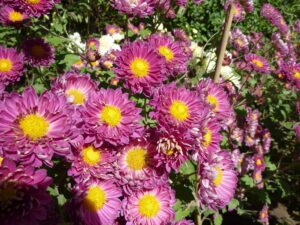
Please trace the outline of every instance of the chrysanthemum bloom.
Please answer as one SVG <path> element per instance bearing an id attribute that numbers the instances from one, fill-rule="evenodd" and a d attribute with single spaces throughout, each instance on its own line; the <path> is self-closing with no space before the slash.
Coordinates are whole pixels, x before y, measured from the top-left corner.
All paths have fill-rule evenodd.
<path id="1" fill-rule="evenodd" d="M 99 147 L 105 141 L 113 145 L 129 144 L 129 138 L 139 137 L 143 128 L 139 123 L 141 119 L 140 113 L 141 109 L 137 108 L 134 102 L 128 99 L 128 94 L 122 93 L 121 89 L 101 89 L 101 90 L 91 95 L 82 111 L 83 119 L 85 123 L 83 129 L 88 136 L 91 142 L 94 141 L 94 146 Z"/>
<path id="2" fill-rule="evenodd" d="M 13 82 L 19 80 L 20 76 L 22 75 L 24 63 L 24 57 L 23 53 L 18 53 L 17 49 L 11 48 L 7 48 L 0 46 L 0 81 L 5 83 L 9 82 Z"/>
<path id="3" fill-rule="evenodd" d="M 260 141 L 258 137 L 252 137 L 248 134 L 246 134 L 245 139 L 246 140 L 244 140 L 247 147 L 252 147 L 256 146 L 259 142 Z"/>
<path id="4" fill-rule="evenodd" d="M 51 182 L 51 178 L 47 176 L 46 170 L 39 170 L 35 171 L 33 167 L 29 166 L 25 167 L 21 166 L 16 167 L 15 163 L 7 159 L 4 159 L 0 168 L 0 217 L 2 225 L 22 225 L 26 224 L 35 225 L 40 225 L 47 217 L 48 212 L 51 206 L 51 198 L 46 190 Z"/>
<path id="5" fill-rule="evenodd" d="M 268 3 L 267 3 L 262 6 L 261 11 L 260 13 L 262 17 L 266 18 L 271 24 L 278 28 L 281 33 L 285 35 L 289 32 L 289 28 L 280 12 L 270 4 Z"/>
<path id="6" fill-rule="evenodd" d="M 39 98 L 33 88 L 31 87 L 24 91 L 22 95 L 20 95 L 13 93 L 7 96 L 5 101 L 1 102 L 0 107 L 1 118 L 0 121 L 0 142 L 5 153 L 13 158 L 13 159 L 18 160 L 23 164 L 30 164 L 39 167 L 44 163 L 49 166 L 52 165 L 51 159 L 54 153 L 66 156 L 70 153 L 70 143 L 81 135 L 72 136 L 74 132 L 73 132 L 71 112 L 66 104 L 65 98 L 62 96 L 58 96 L 51 92 L 44 92 Z"/>
<path id="7" fill-rule="evenodd" d="M 295 21 L 294 24 L 294 29 L 297 34 L 300 35 L 300 19 L 299 19 Z"/>
<path id="8" fill-rule="evenodd" d="M 205 120 L 204 120 L 202 124 L 197 138 L 196 139 L 198 142 L 198 148 L 196 152 L 194 153 L 197 155 L 201 155 L 205 152 L 209 154 L 209 152 L 215 151 L 220 149 L 220 142 L 223 138 L 224 137 L 220 134 L 221 126 L 218 121 L 214 118 L 209 118 Z"/>
<path id="9" fill-rule="evenodd" d="M 232 4 L 233 10 L 233 21 L 243 21 L 245 18 L 245 12 L 243 7 L 240 3 L 239 1 L 231 0 L 227 0 L 224 7 L 226 11 L 229 9 L 230 4 Z"/>
<path id="10" fill-rule="evenodd" d="M 87 101 L 92 93 L 96 92 L 98 84 L 99 83 L 93 80 L 92 80 L 88 74 L 82 74 L 84 75 L 74 72 L 68 72 L 62 76 L 57 79 L 52 85 L 52 89 L 55 93 L 59 94 L 63 94 L 66 98 L 68 100 L 66 101 L 71 103 L 76 106 L 80 106 L 85 105 L 86 101 Z"/>
<path id="11" fill-rule="evenodd" d="M 285 56 L 289 54 L 289 47 L 287 43 L 281 38 L 281 34 L 279 33 L 273 33 L 271 37 L 273 45 L 274 45 L 276 49 L 280 54 L 281 56 Z"/>
<path id="12" fill-rule="evenodd" d="M 143 138 L 142 140 L 137 140 L 132 142 L 128 145 L 121 148 L 117 156 L 118 158 L 115 175 L 119 182 L 123 186 L 123 190 L 128 194 L 129 194 L 134 190 L 152 189 L 159 184 L 165 184 L 167 181 L 167 177 L 161 169 L 155 167 L 156 165 L 154 158 L 155 150 L 155 146 L 151 143 L 150 139 Z"/>
<path id="13" fill-rule="evenodd" d="M 191 45 L 191 41 L 189 37 L 185 32 L 185 31 L 179 28 L 175 28 L 177 29 L 174 29 L 173 34 L 174 32 L 174 36 L 176 40 L 184 42 L 187 46 L 190 46 Z"/>
<path id="14" fill-rule="evenodd" d="M 249 50 L 249 43 L 247 37 L 242 32 L 239 28 L 234 28 L 231 35 L 231 42 L 235 49 L 239 51 L 248 52 Z"/>
<path id="15" fill-rule="evenodd" d="M 172 208 L 175 203 L 175 194 L 173 190 L 168 186 L 160 186 L 148 191 L 142 191 L 133 193 L 129 196 L 125 197 L 122 204 L 125 217 L 129 224 L 150 225 L 157 225 L 166 224 L 172 221 L 175 215 L 174 211 Z"/>
<path id="16" fill-rule="evenodd" d="M 294 129 L 297 141 L 299 142 L 300 140 L 300 125 L 296 125 L 298 124 L 294 125 L 293 129 Z"/>
<path id="17" fill-rule="evenodd" d="M 211 210 L 216 210 L 224 207 L 230 202 L 234 195 L 237 183 L 237 175 L 234 170 L 234 166 L 229 153 L 224 151 L 216 151 L 206 155 L 206 157 L 202 158 L 202 162 L 199 167 L 198 172 L 201 178 L 200 180 L 199 187 L 198 197 L 200 201 L 202 207 L 208 206 Z"/>
<path id="18" fill-rule="evenodd" d="M 270 148 L 272 140 L 271 138 L 271 134 L 268 129 L 264 129 L 261 133 L 262 136 L 263 148 L 264 153 L 269 153 Z"/>
<path id="19" fill-rule="evenodd" d="M 259 124 L 260 112 L 256 109 L 254 110 L 249 107 L 247 109 L 246 123 L 247 121 L 246 133 L 250 135 L 250 137 L 254 138 L 257 132 L 258 126 L 259 128 Z"/>
<path id="20" fill-rule="evenodd" d="M 113 24 L 107 24 L 105 28 L 107 34 L 113 35 L 113 34 L 121 32 L 121 28 Z"/>
<path id="21" fill-rule="evenodd" d="M 264 58 L 255 54 L 249 53 L 244 57 L 248 65 L 253 70 L 257 72 L 262 73 L 268 74 L 270 71 L 270 67 L 268 61 Z"/>
<path id="22" fill-rule="evenodd" d="M 264 206 L 260 212 L 259 213 L 259 218 L 260 222 L 267 225 L 268 223 L 269 225 L 269 210 L 267 205 L 264 205 Z"/>
<path id="23" fill-rule="evenodd" d="M 17 25 L 21 23 L 29 17 L 25 14 L 8 6 L 3 6 L 0 10 L 0 22 L 4 25 Z"/>
<path id="24" fill-rule="evenodd" d="M 184 51 L 183 52 L 184 47 L 181 42 L 175 41 L 173 37 L 169 35 L 164 34 L 160 34 L 156 33 L 158 34 L 154 34 L 149 37 L 149 42 L 152 47 L 156 49 L 158 53 L 164 57 L 165 65 L 166 63 L 167 73 L 168 75 L 173 76 L 186 72 L 189 58 L 188 54 Z"/>
<path id="25" fill-rule="evenodd" d="M 78 59 L 80 60 L 75 61 L 73 65 L 72 64 L 72 69 L 76 71 L 77 71 L 84 67 L 85 65 L 85 64 L 82 59 Z"/>
<path id="26" fill-rule="evenodd" d="M 286 63 L 288 64 L 284 65 L 283 66 L 286 72 L 287 76 L 288 79 L 294 84 L 297 89 L 300 89 L 300 63 L 297 64 L 293 63 Z"/>
<path id="27" fill-rule="evenodd" d="M 154 157 L 157 162 L 157 166 L 164 166 L 167 172 L 170 172 L 172 168 L 178 173 L 179 168 L 185 161 L 189 159 L 188 151 L 193 148 L 194 141 L 189 132 L 181 130 L 182 131 L 169 127 L 165 128 L 159 128 L 154 131 L 152 140 L 154 140 L 156 144 L 156 149 Z"/>
<path id="28" fill-rule="evenodd" d="M 257 170 L 261 170 L 262 172 L 265 168 L 265 165 L 263 156 L 259 154 L 255 154 L 253 157 L 253 161 L 255 162 L 255 169 Z"/>
<path id="29" fill-rule="evenodd" d="M 254 0 L 242 0 L 240 1 L 244 9 L 247 13 L 252 13 L 254 9 Z"/>
<path id="30" fill-rule="evenodd" d="M 223 120 L 224 119 L 228 119 L 233 113 L 228 97 L 227 93 L 224 91 L 223 87 L 218 84 L 214 83 L 211 79 L 204 79 L 204 80 L 199 81 L 197 90 L 203 100 L 203 101 L 207 102 L 210 106 L 217 119 Z"/>
<path id="31" fill-rule="evenodd" d="M 205 0 L 193 0 L 193 3 L 197 4 L 198 5 L 199 5 L 203 3 L 204 3 Z"/>
<path id="32" fill-rule="evenodd" d="M 49 12 L 57 1 L 51 0 L 17 0 L 19 1 L 13 0 L 4 0 L 4 3 L 9 5 L 10 6 L 18 8 L 21 11 L 26 13 L 27 15 L 32 16 L 36 16 L 38 17 Z"/>
<path id="33" fill-rule="evenodd" d="M 114 8 L 123 13 L 126 14 L 134 16 L 139 16 L 137 17 L 142 18 L 153 14 L 156 6 L 157 6 L 157 0 L 112 0 L 111 3 Z"/>
<path id="34" fill-rule="evenodd" d="M 100 43 L 98 38 L 89 38 L 86 43 L 86 49 L 97 50 L 97 52 L 100 46 Z"/>
<path id="35" fill-rule="evenodd" d="M 87 183 L 89 184 L 84 186 L 80 184 L 77 189 L 78 190 L 78 194 L 77 198 L 81 199 L 81 204 L 77 209 L 82 221 L 87 225 L 112 225 L 118 216 L 120 212 L 121 206 L 121 200 L 119 199 L 122 195 L 121 189 L 114 184 L 113 182 L 109 181 L 95 181 Z"/>
<path id="36" fill-rule="evenodd" d="M 23 42 L 22 47 L 26 58 L 31 66 L 50 66 L 54 61 L 54 48 L 47 42 L 43 39 L 39 38 L 31 38 Z"/>
<path id="37" fill-rule="evenodd" d="M 243 130 L 237 127 L 233 129 L 231 133 L 231 139 L 232 139 L 237 142 L 238 145 L 241 145 L 243 141 L 244 137 Z"/>
<path id="38" fill-rule="evenodd" d="M 253 175 L 253 179 L 257 187 L 257 188 L 261 189 L 265 186 L 264 185 L 262 177 L 262 171 L 258 169 L 256 170 L 254 170 Z"/>
<path id="39" fill-rule="evenodd" d="M 191 129 L 195 127 L 202 122 L 205 116 L 204 113 L 206 108 L 206 104 L 201 101 L 199 96 L 197 92 L 188 90 L 182 86 L 177 88 L 175 83 L 171 83 L 163 86 L 155 93 L 154 98 L 148 103 L 155 108 L 153 110 L 150 114 L 151 117 L 157 120 L 158 124 L 162 127 L 166 126 L 170 126 L 180 130 L 181 129 Z"/>
<path id="40" fill-rule="evenodd" d="M 124 79 L 126 87 L 131 89 L 135 93 L 141 93 L 143 92 L 147 95 L 151 94 L 155 88 L 159 87 L 166 78 L 165 73 L 165 67 L 163 57 L 156 53 L 154 49 L 146 42 L 142 41 L 136 41 L 123 46 L 121 51 L 117 53 L 117 57 L 115 61 L 115 66 L 113 69 L 117 77 L 117 78 Z"/>
<path id="41" fill-rule="evenodd" d="M 188 1 L 189 0 L 176 0 L 175 3 L 176 1 L 176 5 L 184 7 L 185 5 L 186 7 L 186 5 Z"/>
<path id="42" fill-rule="evenodd" d="M 114 176 L 112 175 L 114 171 L 112 164 L 116 159 L 115 154 L 112 150 L 105 147 L 95 148 L 91 143 L 87 143 L 84 139 L 83 141 L 79 142 L 74 151 L 73 156 L 68 160 L 72 162 L 70 169 L 68 171 L 68 175 L 73 177 L 76 182 L 79 183 L 92 178 L 97 179 L 109 179 Z"/>

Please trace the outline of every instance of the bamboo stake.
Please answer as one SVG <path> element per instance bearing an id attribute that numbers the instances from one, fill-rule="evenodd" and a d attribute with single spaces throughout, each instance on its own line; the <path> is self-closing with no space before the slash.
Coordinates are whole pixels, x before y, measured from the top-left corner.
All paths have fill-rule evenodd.
<path id="1" fill-rule="evenodd" d="M 217 83 L 218 83 L 220 78 L 220 74 L 224 58 L 225 52 L 227 45 L 230 33 L 232 23 L 234 12 L 234 8 L 232 4 L 230 4 L 227 16 L 225 22 L 225 28 L 223 34 L 218 56 L 217 61 L 216 68 L 214 76 L 214 82 Z"/>

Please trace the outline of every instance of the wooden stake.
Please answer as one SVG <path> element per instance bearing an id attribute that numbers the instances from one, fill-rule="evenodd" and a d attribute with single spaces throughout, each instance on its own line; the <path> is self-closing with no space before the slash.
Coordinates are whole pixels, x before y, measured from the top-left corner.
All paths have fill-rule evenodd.
<path id="1" fill-rule="evenodd" d="M 230 33 L 232 23 L 234 12 L 234 8 L 232 4 L 230 4 L 228 12 L 225 23 L 225 27 L 223 33 L 220 49 L 219 47 L 219 55 L 218 53 L 216 68 L 214 76 L 214 82 L 217 83 L 218 83 L 220 78 L 220 74 L 223 62 L 226 49 Z"/>

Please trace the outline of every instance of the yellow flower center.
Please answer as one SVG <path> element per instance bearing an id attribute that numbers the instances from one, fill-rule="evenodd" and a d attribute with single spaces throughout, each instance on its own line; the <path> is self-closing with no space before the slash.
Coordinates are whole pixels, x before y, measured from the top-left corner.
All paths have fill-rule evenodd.
<path id="1" fill-rule="evenodd" d="M 149 64 L 145 59 L 139 58 L 135 58 L 130 64 L 130 68 L 132 73 L 135 77 L 142 78 L 147 76 L 149 72 Z"/>
<path id="2" fill-rule="evenodd" d="M 138 204 L 138 209 L 141 215 L 148 218 L 151 218 L 157 215 L 160 210 L 160 203 L 157 197 L 153 195 L 147 194 L 144 195 L 144 196 L 139 199 Z"/>
<path id="3" fill-rule="evenodd" d="M 11 11 L 9 14 L 9 20 L 13 22 L 19 22 L 23 20 L 23 15 L 19 12 L 15 11 Z"/>
<path id="4" fill-rule="evenodd" d="M 211 144 L 212 138 L 212 131 L 207 127 L 205 128 L 206 134 L 205 132 L 203 144 L 205 147 L 209 146 L 210 142 Z"/>
<path id="5" fill-rule="evenodd" d="M 213 181 L 216 186 L 219 186 L 221 184 L 223 176 L 223 172 L 221 168 L 218 166 L 216 166 L 215 169 L 216 175 L 214 181 Z"/>
<path id="6" fill-rule="evenodd" d="M 13 64 L 11 60 L 9 59 L 0 59 L 0 72 L 10 72 L 13 66 Z"/>
<path id="7" fill-rule="evenodd" d="M 174 149 L 167 149 L 166 152 L 167 156 L 168 154 L 169 156 L 174 154 Z"/>
<path id="8" fill-rule="evenodd" d="M 20 127 L 24 134 L 25 135 L 29 137 L 30 139 L 35 140 L 40 138 L 46 135 L 49 129 L 49 122 L 44 118 L 36 114 L 30 114 L 20 119 L 19 124 Z"/>
<path id="9" fill-rule="evenodd" d="M 182 101 L 178 100 L 174 100 L 176 101 L 173 101 L 169 109 L 170 113 L 173 117 L 174 118 L 179 121 L 183 121 L 187 119 L 188 118 L 190 114 L 189 113 L 189 109 L 187 105 Z"/>
<path id="10" fill-rule="evenodd" d="M 265 213 L 263 211 L 261 214 L 261 218 L 264 219 L 265 217 Z"/>
<path id="11" fill-rule="evenodd" d="M 109 105 L 105 105 L 107 106 L 104 106 L 100 114 L 100 119 L 106 123 L 110 126 L 113 127 L 117 126 L 120 122 L 122 118 L 121 112 L 120 108 L 119 108 L 115 106 Z"/>
<path id="12" fill-rule="evenodd" d="M 74 64 L 78 65 L 79 66 L 83 64 L 82 60 L 77 60 Z"/>
<path id="13" fill-rule="evenodd" d="M 263 67 L 263 62 L 259 61 L 261 60 L 253 59 L 252 61 L 256 66 L 260 68 Z"/>
<path id="14" fill-rule="evenodd" d="M 77 89 L 73 88 L 66 90 L 66 96 L 69 98 L 71 98 L 72 103 L 79 105 L 80 105 L 84 104 L 85 100 L 85 96 L 83 92 Z"/>
<path id="15" fill-rule="evenodd" d="M 147 167 L 147 151 L 144 149 L 140 147 L 136 147 L 129 150 L 126 155 L 126 160 L 125 158 L 128 167 L 133 170 L 138 171 L 136 170 L 140 170 L 146 167 Z"/>
<path id="16" fill-rule="evenodd" d="M 110 28 L 108 31 L 109 34 L 113 34 L 117 32 L 116 31 L 114 28 Z"/>
<path id="17" fill-rule="evenodd" d="M 32 46 L 32 47 L 30 51 L 33 56 L 37 58 L 41 58 L 45 56 L 45 50 L 43 46 L 39 45 L 36 45 Z"/>
<path id="18" fill-rule="evenodd" d="M 256 181 L 259 181 L 261 178 L 261 174 L 260 173 L 256 173 L 255 176 Z"/>
<path id="19" fill-rule="evenodd" d="M 27 0 L 25 1 L 29 4 L 33 4 L 34 5 L 40 3 L 41 0 Z"/>
<path id="20" fill-rule="evenodd" d="M 0 166 L 1 168 L 2 163 L 4 159 L 4 158 L 0 156 Z"/>
<path id="21" fill-rule="evenodd" d="M 233 6 L 233 8 L 234 16 L 238 16 L 239 12 L 238 8 Z"/>
<path id="22" fill-rule="evenodd" d="M 212 105 L 214 106 L 213 111 L 216 112 L 218 110 L 219 106 L 218 99 L 214 96 L 209 94 L 207 97 L 208 102 Z"/>
<path id="23" fill-rule="evenodd" d="M 89 43 L 90 48 L 91 47 L 95 47 L 96 46 L 95 41 L 94 43 L 93 41 Z"/>
<path id="24" fill-rule="evenodd" d="M 85 208 L 92 212 L 97 212 L 97 211 L 102 209 L 106 201 L 106 194 L 102 187 L 96 186 L 92 186 L 94 187 L 90 187 L 86 194 L 86 195 L 84 198 L 83 204 Z"/>
<path id="25" fill-rule="evenodd" d="M 296 79 L 300 79 L 300 72 L 298 72 L 296 71 L 293 75 Z"/>
<path id="26" fill-rule="evenodd" d="M 239 38 L 237 38 L 236 41 L 241 48 L 244 44 L 244 42 Z"/>
<path id="27" fill-rule="evenodd" d="M 164 56 L 167 61 L 171 61 L 174 57 L 174 54 L 172 50 L 166 46 L 160 46 L 159 49 L 159 53 Z"/>
<path id="28" fill-rule="evenodd" d="M 257 167 L 258 166 L 262 165 L 262 163 L 260 159 L 257 159 L 256 162 Z"/>
<path id="29" fill-rule="evenodd" d="M 12 184 L 7 184 L 6 186 L 1 189 L 0 190 L 0 200 L 1 202 L 5 202 L 9 201 L 15 197 L 16 197 L 17 193 L 17 191 Z"/>
<path id="30" fill-rule="evenodd" d="M 101 160 L 101 155 L 100 151 L 96 149 L 92 146 L 88 146 L 90 147 L 83 148 L 82 152 L 83 160 L 83 161 L 91 166 L 92 166 L 100 162 Z"/>

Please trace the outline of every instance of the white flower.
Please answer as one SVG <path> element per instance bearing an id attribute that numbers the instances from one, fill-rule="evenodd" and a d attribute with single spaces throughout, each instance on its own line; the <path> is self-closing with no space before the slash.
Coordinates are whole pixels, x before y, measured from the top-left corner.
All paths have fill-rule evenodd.
<path id="1" fill-rule="evenodd" d="M 99 53 L 101 56 L 105 56 L 104 55 L 112 50 L 120 50 L 120 46 L 114 42 L 114 40 L 112 36 L 110 35 L 104 35 L 99 39 L 100 45 L 99 49 Z"/>
<path id="2" fill-rule="evenodd" d="M 117 33 L 115 33 L 111 35 L 115 42 L 116 40 L 117 42 L 123 40 L 125 36 L 123 36 L 125 35 L 119 32 Z"/>
<path id="3" fill-rule="evenodd" d="M 205 53 L 205 61 L 204 59 L 205 64 L 206 72 L 209 73 L 213 72 L 215 70 L 217 58 L 215 51 L 215 49 L 213 49 L 209 50 L 209 51 Z"/>
<path id="4" fill-rule="evenodd" d="M 68 38 L 69 38 L 71 42 L 67 47 L 68 50 L 74 53 L 73 48 L 76 48 L 79 53 L 80 53 L 84 52 L 86 44 L 82 43 L 80 34 L 77 32 L 76 32 L 73 34 L 68 36 Z"/>
<path id="5" fill-rule="evenodd" d="M 240 77 L 234 70 L 232 67 L 228 66 L 222 66 L 221 71 L 221 76 L 225 79 L 223 80 L 228 80 L 234 84 L 237 88 L 241 88 Z"/>
<path id="6" fill-rule="evenodd" d="M 196 42 L 192 41 L 191 44 L 190 49 L 191 49 L 193 54 L 193 58 L 200 58 L 202 57 L 204 52 L 202 47 L 198 46 L 198 44 Z"/>

